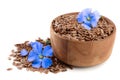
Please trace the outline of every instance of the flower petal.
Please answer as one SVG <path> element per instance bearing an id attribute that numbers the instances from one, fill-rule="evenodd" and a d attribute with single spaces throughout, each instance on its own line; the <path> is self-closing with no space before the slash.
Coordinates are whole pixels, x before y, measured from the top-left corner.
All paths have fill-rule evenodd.
<path id="1" fill-rule="evenodd" d="M 78 23 L 82 23 L 84 21 L 84 17 L 82 12 L 78 14 L 77 19 Z"/>
<path id="2" fill-rule="evenodd" d="M 43 58 L 42 63 L 42 67 L 45 68 L 49 68 L 52 64 L 52 60 L 49 58 Z"/>
<path id="3" fill-rule="evenodd" d="M 41 62 L 43 62 L 39 59 L 36 60 L 32 62 L 32 67 L 36 68 L 40 68 L 41 66 Z"/>
<path id="4" fill-rule="evenodd" d="M 91 23 L 92 27 L 97 27 L 97 21 L 93 20 L 91 20 Z"/>
<path id="5" fill-rule="evenodd" d="M 38 55 L 32 50 L 31 50 L 28 56 L 28 62 L 31 62 L 38 58 Z"/>
<path id="6" fill-rule="evenodd" d="M 20 52 L 21 57 L 22 56 L 26 56 L 28 53 L 29 52 L 25 49 L 22 49 Z"/>
<path id="7" fill-rule="evenodd" d="M 94 11 L 93 13 L 95 17 L 97 22 L 99 21 L 97 20 L 99 20 L 101 16 L 98 11 Z"/>
<path id="8" fill-rule="evenodd" d="M 34 51 L 35 51 L 39 54 L 41 54 L 43 46 L 44 45 L 39 42 L 37 40 L 36 42 L 32 42 L 30 43 Z"/>
<path id="9" fill-rule="evenodd" d="M 43 51 L 43 56 L 48 56 L 52 57 L 53 55 L 53 51 L 50 45 L 49 45 L 45 46 L 45 47 Z"/>
<path id="10" fill-rule="evenodd" d="M 92 27 L 97 27 L 97 23 L 99 20 L 101 16 L 100 15 L 97 11 L 95 11 L 91 14 L 92 20 L 91 18 L 91 23 Z"/>
<path id="11" fill-rule="evenodd" d="M 91 30 L 90 29 L 92 28 L 87 24 L 83 24 L 81 25 L 85 27 L 85 29 Z"/>
<path id="12" fill-rule="evenodd" d="M 87 8 L 81 11 L 85 14 L 83 15 L 87 15 L 91 13 L 92 9 L 91 8 Z"/>

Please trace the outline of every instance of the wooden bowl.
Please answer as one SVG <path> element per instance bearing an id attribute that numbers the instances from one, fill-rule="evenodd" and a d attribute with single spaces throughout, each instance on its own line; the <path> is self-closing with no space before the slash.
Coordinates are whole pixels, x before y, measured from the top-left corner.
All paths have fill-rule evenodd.
<path id="1" fill-rule="evenodd" d="M 83 41 L 71 40 L 64 38 L 55 32 L 52 25 L 51 24 L 50 30 L 51 40 L 51 44 L 53 48 L 54 54 L 56 57 L 65 63 L 71 65 L 81 67 L 85 67 L 92 66 L 102 63 L 108 59 L 112 52 L 112 50 L 115 38 L 116 30 L 116 28 L 113 22 L 109 19 L 105 17 L 107 19 L 108 19 L 111 24 L 113 24 L 114 28 L 114 30 L 112 34 L 104 39 L 103 39 L 96 41 Z M 77 14 L 75 13 L 69 13 L 72 14 Z"/>

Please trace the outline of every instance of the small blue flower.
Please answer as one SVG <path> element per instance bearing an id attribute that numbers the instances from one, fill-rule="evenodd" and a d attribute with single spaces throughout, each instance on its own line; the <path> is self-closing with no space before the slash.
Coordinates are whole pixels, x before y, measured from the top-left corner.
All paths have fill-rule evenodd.
<path id="1" fill-rule="evenodd" d="M 40 44 L 42 43 L 35 41 L 37 42 L 31 42 L 30 44 L 32 48 L 33 49 L 29 52 L 28 57 L 28 62 L 32 62 L 32 67 L 37 68 L 41 68 L 39 67 L 45 68 L 49 68 L 52 64 L 52 60 L 49 58 L 47 57 L 52 57 L 53 55 L 53 51 L 50 45 L 48 45 L 43 48 L 43 44 Z M 25 51 L 20 51 L 24 53 L 20 53 L 22 54 L 26 54 L 26 55 L 23 56 L 26 56 L 27 54 L 26 53 Z"/>
<path id="2" fill-rule="evenodd" d="M 97 22 L 98 22 L 101 16 L 97 11 L 92 12 L 92 9 L 88 8 L 84 10 L 78 14 L 77 19 L 78 23 L 82 23 L 82 27 L 83 25 L 86 29 L 90 30 L 92 27 L 96 27 L 97 26 Z"/>

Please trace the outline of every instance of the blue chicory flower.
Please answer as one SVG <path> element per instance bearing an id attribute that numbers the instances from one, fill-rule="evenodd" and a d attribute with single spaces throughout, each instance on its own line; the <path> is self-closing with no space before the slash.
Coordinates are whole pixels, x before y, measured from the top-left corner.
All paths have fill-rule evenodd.
<path id="1" fill-rule="evenodd" d="M 83 25 L 86 29 L 90 30 L 92 27 L 96 27 L 97 26 L 97 22 L 98 22 L 101 16 L 97 11 L 92 12 L 92 9 L 88 8 L 84 10 L 78 14 L 77 19 L 78 23 L 82 23 L 82 27 Z"/>
<path id="2" fill-rule="evenodd" d="M 40 68 L 40 67 L 44 68 L 48 68 L 52 65 L 52 61 L 51 58 L 48 58 L 53 56 L 53 51 L 50 45 L 48 45 L 43 48 L 43 44 L 40 44 L 42 43 L 35 41 L 37 42 L 31 42 L 30 44 L 32 48 L 32 49 L 29 53 L 30 54 L 26 54 L 28 53 L 23 49 L 22 51 L 21 49 L 21 55 L 24 56 L 28 55 L 28 60 L 28 62 L 32 62 L 32 67 L 36 68 Z"/>

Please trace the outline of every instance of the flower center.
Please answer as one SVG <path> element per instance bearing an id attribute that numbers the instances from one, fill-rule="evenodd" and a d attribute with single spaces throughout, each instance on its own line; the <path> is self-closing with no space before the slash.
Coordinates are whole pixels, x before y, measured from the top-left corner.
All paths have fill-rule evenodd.
<path id="1" fill-rule="evenodd" d="M 44 56 L 43 55 L 39 55 L 39 58 L 42 59 L 43 59 Z"/>
<path id="2" fill-rule="evenodd" d="M 89 17 L 87 17 L 87 20 L 90 21 L 92 19 Z"/>

